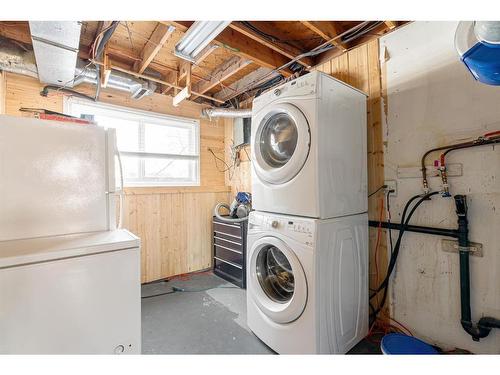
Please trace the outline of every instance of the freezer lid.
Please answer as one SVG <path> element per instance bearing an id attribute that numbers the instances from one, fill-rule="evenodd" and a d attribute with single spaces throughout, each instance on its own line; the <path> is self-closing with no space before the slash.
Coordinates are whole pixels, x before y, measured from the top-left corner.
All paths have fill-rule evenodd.
<path id="1" fill-rule="evenodd" d="M 141 239 L 124 229 L 110 231 L 103 231 L 75 234 L 24 239 L 20 240 L 0 241 L 0 269 L 28 264 L 50 261 L 88 255 L 105 252 L 115 251 L 133 248 L 139 248 Z"/>

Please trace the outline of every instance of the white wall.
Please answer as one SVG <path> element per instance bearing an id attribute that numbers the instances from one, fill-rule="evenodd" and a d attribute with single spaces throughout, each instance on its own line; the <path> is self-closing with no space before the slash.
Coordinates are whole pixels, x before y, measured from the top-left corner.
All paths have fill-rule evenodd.
<path id="1" fill-rule="evenodd" d="M 381 58 L 386 58 L 388 112 L 385 121 L 385 179 L 397 179 L 397 167 L 418 167 L 421 156 L 427 149 L 456 142 L 471 136 L 478 136 L 489 130 L 500 129 L 500 87 L 487 86 L 476 82 L 459 60 L 454 48 L 454 34 L 457 22 L 415 22 L 381 39 Z M 475 344 L 460 326 L 459 255 L 441 252 L 441 237 L 407 233 L 404 238 L 393 280 L 391 295 L 391 307 L 393 316 L 414 331 L 418 337 L 447 348 L 457 347 L 480 353 L 500 353 L 500 330 L 493 330 L 488 337 Z M 470 240 L 484 245 L 484 257 L 471 257 L 471 301 L 474 321 L 485 315 L 500 318 L 500 147 L 485 146 L 449 154 L 448 163 L 463 163 L 463 176 L 449 178 L 452 194 L 466 194 L 469 202 Z M 413 217 L 412 224 L 456 228 L 456 218 L 453 199 L 439 197 L 422 205 Z M 398 179 L 398 196 L 392 199 L 391 208 L 393 220 L 398 221 L 404 204 L 412 196 L 422 192 L 420 179 Z M 440 178 L 430 178 L 431 189 L 439 189 Z M 430 165 L 437 156 L 429 158 Z"/>

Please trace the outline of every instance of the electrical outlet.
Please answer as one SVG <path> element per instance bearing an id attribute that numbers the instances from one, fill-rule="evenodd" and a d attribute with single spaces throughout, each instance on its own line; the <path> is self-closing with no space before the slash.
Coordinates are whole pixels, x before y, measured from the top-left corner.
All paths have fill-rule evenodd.
<path id="1" fill-rule="evenodd" d="M 394 192 L 390 194 L 397 197 L 397 181 L 395 180 L 385 180 L 384 183 L 387 186 L 385 190 L 387 191 L 392 190 L 394 190 Z"/>

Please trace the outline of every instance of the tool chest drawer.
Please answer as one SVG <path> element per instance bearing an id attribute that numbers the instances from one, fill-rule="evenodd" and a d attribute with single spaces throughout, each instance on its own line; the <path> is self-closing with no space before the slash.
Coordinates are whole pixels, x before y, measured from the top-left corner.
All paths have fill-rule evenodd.
<path id="1" fill-rule="evenodd" d="M 246 288 L 246 240 L 247 222 L 233 223 L 222 222 L 217 218 L 213 216 L 213 250 L 214 260 L 213 265 L 215 274 L 224 279 L 242 288 Z"/>

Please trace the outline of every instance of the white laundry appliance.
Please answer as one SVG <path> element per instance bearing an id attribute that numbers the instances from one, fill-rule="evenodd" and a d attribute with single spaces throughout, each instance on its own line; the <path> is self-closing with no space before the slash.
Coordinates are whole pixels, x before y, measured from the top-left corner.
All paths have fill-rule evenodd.
<path id="1" fill-rule="evenodd" d="M 346 353 L 368 333 L 368 219 L 366 213 L 358 215 L 322 220 L 254 211 L 250 213 L 247 244 L 247 316 L 249 328 L 265 343 L 279 354 L 327 354 Z"/>
<path id="2" fill-rule="evenodd" d="M 128 231 L 116 228 L 116 200 L 115 165 L 116 143 L 114 129 L 106 130 L 98 125 L 87 125 L 5 116 L 0 116 L 0 353 L 19 354 L 84 354 L 141 353 L 140 240 Z"/>
<path id="3" fill-rule="evenodd" d="M 362 213 L 367 211 L 367 142 L 366 119 L 366 94 L 328 75 L 318 72 L 312 72 L 265 93 L 254 99 L 252 110 L 251 148 L 252 160 L 252 203 L 255 210 L 318 218 L 328 218 Z"/>

